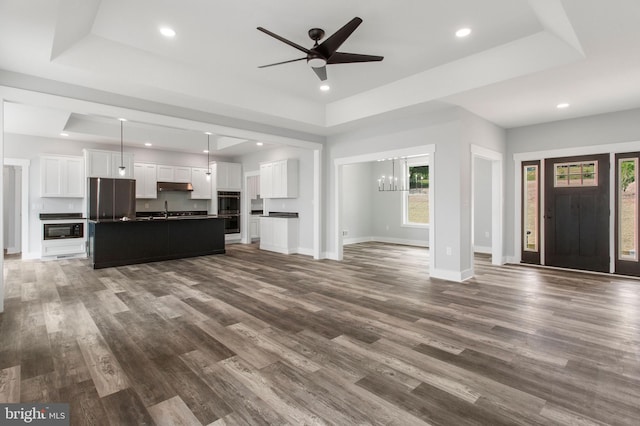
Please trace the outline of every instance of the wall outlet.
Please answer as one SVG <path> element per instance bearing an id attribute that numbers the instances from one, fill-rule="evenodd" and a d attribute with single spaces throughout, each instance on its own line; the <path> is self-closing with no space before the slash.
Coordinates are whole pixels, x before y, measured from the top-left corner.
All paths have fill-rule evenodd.
<path id="1" fill-rule="evenodd" d="M 488 231 L 485 232 L 485 237 L 488 238 L 490 237 L 490 232 Z"/>
<path id="2" fill-rule="evenodd" d="M 386 231 L 389 231 L 389 225 L 386 225 Z"/>
<path id="3" fill-rule="evenodd" d="M 144 205 L 145 208 L 149 208 L 149 203 L 147 202 L 145 202 Z"/>
<path id="4" fill-rule="evenodd" d="M 342 232 L 342 236 L 348 236 L 348 230 L 343 230 Z"/>
<path id="5" fill-rule="evenodd" d="M 446 255 L 451 256 L 452 254 L 452 248 L 450 247 L 446 247 Z"/>
<path id="6" fill-rule="evenodd" d="M 71 210 L 75 209 L 74 208 L 74 204 L 73 203 L 69 203 L 68 205 L 68 209 Z"/>
<path id="7" fill-rule="evenodd" d="M 193 205 L 194 209 L 197 208 L 197 203 L 194 203 Z"/>

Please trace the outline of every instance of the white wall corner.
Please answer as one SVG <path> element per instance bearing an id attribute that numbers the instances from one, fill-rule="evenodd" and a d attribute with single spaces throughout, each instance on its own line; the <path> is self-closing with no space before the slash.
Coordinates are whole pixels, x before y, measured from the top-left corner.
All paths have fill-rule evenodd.
<path id="1" fill-rule="evenodd" d="M 474 252 L 477 253 L 488 254 L 492 254 L 492 248 L 489 246 L 481 246 L 475 245 L 474 248 Z"/>
<path id="2" fill-rule="evenodd" d="M 366 236 L 368 237 L 359 237 L 343 238 L 343 245 L 346 245 L 355 244 L 374 241 L 374 237 L 370 236 Z"/>
<path id="3" fill-rule="evenodd" d="M 460 283 L 470 279 L 473 277 L 473 270 L 472 268 L 461 271 L 453 271 L 449 270 L 437 269 L 432 268 L 429 272 L 430 277 L 433 278 Z"/>
<path id="4" fill-rule="evenodd" d="M 314 249 L 298 247 L 296 253 L 299 254 L 313 257 L 314 255 Z"/>

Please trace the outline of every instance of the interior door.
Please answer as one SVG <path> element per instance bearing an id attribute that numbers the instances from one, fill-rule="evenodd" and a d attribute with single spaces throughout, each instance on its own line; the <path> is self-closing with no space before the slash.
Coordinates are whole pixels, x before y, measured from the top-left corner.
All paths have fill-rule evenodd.
<path id="1" fill-rule="evenodd" d="M 615 227 L 616 231 L 615 240 L 616 247 L 615 254 L 615 272 L 620 274 L 640 276 L 640 264 L 638 252 L 638 248 L 640 224 L 638 211 L 639 201 L 637 185 L 640 159 L 640 152 L 616 154 L 616 186 L 616 198 Z"/>
<path id="2" fill-rule="evenodd" d="M 545 265 L 603 272 L 610 272 L 609 248 L 609 154 L 549 159 L 545 161 Z"/>

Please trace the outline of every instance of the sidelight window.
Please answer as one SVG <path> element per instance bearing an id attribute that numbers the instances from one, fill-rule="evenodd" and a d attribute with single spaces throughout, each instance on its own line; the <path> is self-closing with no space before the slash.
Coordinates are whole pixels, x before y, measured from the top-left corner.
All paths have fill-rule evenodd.
<path id="1" fill-rule="evenodd" d="M 523 250 L 525 251 L 538 252 L 539 230 L 539 196 L 538 192 L 539 184 L 539 165 L 525 165 L 523 168 L 523 180 L 524 184 L 523 197 Z"/>
<path id="2" fill-rule="evenodd" d="M 620 158 L 618 161 L 618 253 L 618 259 L 623 260 L 638 260 L 638 232 L 637 228 L 638 220 L 638 201 L 637 192 L 638 170 L 638 157 L 634 158 Z"/>

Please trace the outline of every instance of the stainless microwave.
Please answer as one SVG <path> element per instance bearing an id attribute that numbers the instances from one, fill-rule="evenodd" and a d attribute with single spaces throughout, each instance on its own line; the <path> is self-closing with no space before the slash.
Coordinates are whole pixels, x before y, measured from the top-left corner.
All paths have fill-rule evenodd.
<path id="1" fill-rule="evenodd" d="M 84 238 L 84 222 L 79 223 L 47 223 L 43 224 L 44 240 L 50 240 L 74 238 Z"/>

